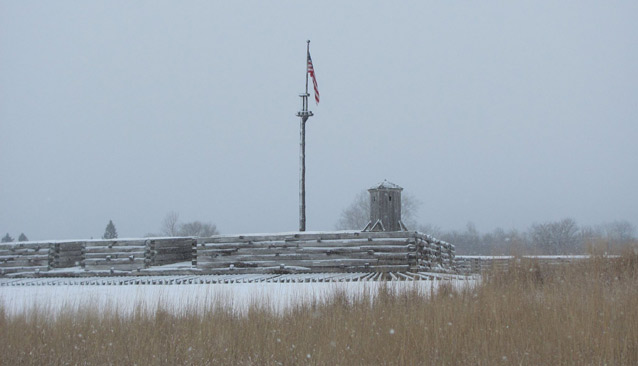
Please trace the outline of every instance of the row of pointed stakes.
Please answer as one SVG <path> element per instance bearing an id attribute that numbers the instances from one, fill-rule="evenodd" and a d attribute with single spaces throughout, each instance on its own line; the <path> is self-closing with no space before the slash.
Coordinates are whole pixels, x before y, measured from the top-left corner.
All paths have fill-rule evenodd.
<path id="1" fill-rule="evenodd" d="M 0 286 L 69 286 L 76 285 L 99 286 L 128 285 L 194 285 L 219 284 L 266 283 L 320 283 L 353 282 L 394 281 L 450 280 L 463 279 L 470 279 L 464 276 L 429 273 L 373 272 L 375 273 L 362 273 L 344 277 L 336 276 L 332 273 L 321 276 L 302 276 L 278 275 L 262 277 L 228 276 L 190 276 L 166 278 L 151 277 L 143 278 L 119 278 L 115 277 L 97 278 L 64 278 L 28 279 L 15 279 L 8 281 L 0 281 Z"/>

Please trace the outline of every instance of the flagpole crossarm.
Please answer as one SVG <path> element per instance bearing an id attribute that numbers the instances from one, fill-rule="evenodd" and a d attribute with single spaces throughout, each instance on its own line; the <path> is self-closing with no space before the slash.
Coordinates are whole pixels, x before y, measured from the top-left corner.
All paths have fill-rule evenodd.
<path id="1" fill-rule="evenodd" d="M 304 118 L 304 117 L 306 118 L 310 117 L 314 115 L 312 111 L 300 111 L 298 112 L 297 112 L 296 116 Z"/>
<path id="2" fill-rule="evenodd" d="M 308 93 L 303 93 L 298 95 L 302 98 L 302 108 L 301 110 L 297 112 L 296 116 L 301 118 L 304 123 L 306 122 L 308 118 L 314 115 L 313 112 L 308 110 L 308 97 L 311 95 Z"/>

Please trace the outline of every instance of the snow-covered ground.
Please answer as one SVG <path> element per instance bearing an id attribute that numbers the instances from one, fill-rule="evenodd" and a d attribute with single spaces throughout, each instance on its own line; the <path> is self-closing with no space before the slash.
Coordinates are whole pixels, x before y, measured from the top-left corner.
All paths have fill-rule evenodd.
<path id="1" fill-rule="evenodd" d="M 351 297 L 355 297 L 367 294 L 374 296 L 380 286 L 385 286 L 395 291 L 410 290 L 415 289 L 423 293 L 428 293 L 444 282 L 456 287 L 473 286 L 479 280 L 475 277 L 447 276 L 436 279 L 422 279 L 406 281 L 378 281 L 368 278 L 364 280 L 311 282 L 306 278 L 296 282 L 263 278 L 245 278 L 239 281 L 229 280 L 206 283 L 200 277 L 165 277 L 166 281 L 144 284 L 139 283 L 140 278 L 123 279 L 103 278 L 67 279 L 40 279 L 4 280 L 0 285 L 0 304 L 10 316 L 34 309 L 43 310 L 53 315 L 61 310 L 73 310 L 85 307 L 98 311 L 109 310 L 117 310 L 119 314 L 132 314 L 137 308 L 155 312 L 159 305 L 162 309 L 175 313 L 219 306 L 225 306 L 239 312 L 245 311 L 252 304 L 266 306 L 274 311 L 282 311 L 299 304 L 325 301 L 338 292 L 344 293 Z"/>

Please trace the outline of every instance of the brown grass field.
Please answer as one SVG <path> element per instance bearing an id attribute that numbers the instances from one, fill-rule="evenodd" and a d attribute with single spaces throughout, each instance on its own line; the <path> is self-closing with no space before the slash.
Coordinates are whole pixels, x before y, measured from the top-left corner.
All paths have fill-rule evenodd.
<path id="1" fill-rule="evenodd" d="M 301 305 L 283 313 L 275 313 L 255 303 L 246 314 L 238 314 L 230 308 L 201 311 L 185 311 L 176 315 L 160 309 L 153 313 L 140 310 L 132 316 L 121 316 L 114 312 L 98 313 L 90 308 L 53 314 L 36 310 L 25 310 L 23 314 L 10 316 L 0 307 L 0 365 L 638 365 L 638 255 L 633 251 L 618 258 L 595 257 L 590 260 L 552 267 L 539 265 L 533 261 L 514 261 L 507 272 L 488 272 L 479 286 L 462 290 L 444 286 L 436 293 L 423 295 L 416 291 L 397 294 L 383 289 L 374 297 L 351 298 L 339 293 L 327 304 Z"/>

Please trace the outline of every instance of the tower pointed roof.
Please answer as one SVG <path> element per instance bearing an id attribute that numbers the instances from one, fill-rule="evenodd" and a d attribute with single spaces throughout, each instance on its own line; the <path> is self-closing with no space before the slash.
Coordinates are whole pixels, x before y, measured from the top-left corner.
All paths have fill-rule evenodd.
<path id="1" fill-rule="evenodd" d="M 381 189 L 388 189 L 403 190 L 403 188 L 399 186 L 384 179 L 385 180 L 377 184 L 370 188 L 370 190 Z"/>

